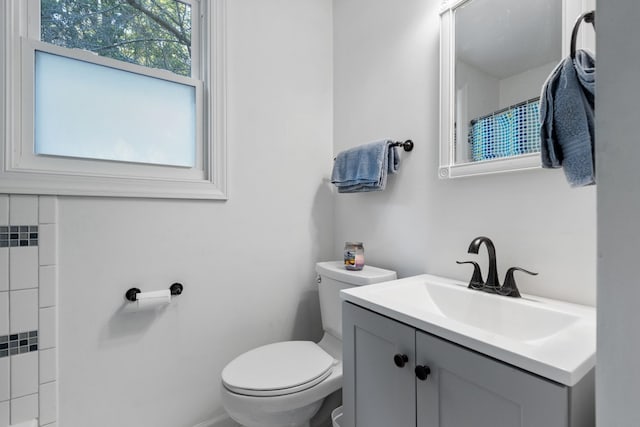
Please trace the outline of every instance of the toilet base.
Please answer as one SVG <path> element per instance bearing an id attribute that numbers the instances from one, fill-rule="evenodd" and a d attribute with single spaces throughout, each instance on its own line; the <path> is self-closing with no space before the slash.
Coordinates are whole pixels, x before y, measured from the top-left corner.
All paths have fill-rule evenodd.
<path id="1" fill-rule="evenodd" d="M 324 398 L 303 407 L 291 410 L 279 412 L 262 411 L 255 407 L 250 410 L 246 407 L 243 411 L 231 409 L 228 404 L 226 409 L 229 416 L 243 427 L 310 427 L 310 420 L 318 411 L 322 404 Z"/>

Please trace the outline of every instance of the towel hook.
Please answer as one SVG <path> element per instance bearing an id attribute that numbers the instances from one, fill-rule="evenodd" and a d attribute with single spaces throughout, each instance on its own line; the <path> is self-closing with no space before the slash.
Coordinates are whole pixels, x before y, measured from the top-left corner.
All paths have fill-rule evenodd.
<path id="1" fill-rule="evenodd" d="M 575 59 L 576 47 L 576 40 L 579 28 L 583 20 L 588 23 L 592 24 L 595 31 L 595 11 L 593 10 L 584 13 L 579 16 L 573 28 L 571 38 L 571 43 L 570 54 L 572 59 Z"/>

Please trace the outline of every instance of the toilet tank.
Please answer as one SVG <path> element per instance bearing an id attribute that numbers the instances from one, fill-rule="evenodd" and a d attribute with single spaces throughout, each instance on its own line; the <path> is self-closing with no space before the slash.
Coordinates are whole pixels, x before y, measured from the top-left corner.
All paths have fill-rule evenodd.
<path id="1" fill-rule="evenodd" d="M 341 305 L 340 290 L 354 287 L 392 280 L 397 278 L 396 272 L 367 265 L 360 271 L 346 270 L 343 261 L 331 261 L 329 262 L 321 262 L 316 264 L 316 271 L 318 275 L 319 295 L 322 322 L 324 331 L 329 333 L 337 338 L 342 339 L 342 309 Z"/>

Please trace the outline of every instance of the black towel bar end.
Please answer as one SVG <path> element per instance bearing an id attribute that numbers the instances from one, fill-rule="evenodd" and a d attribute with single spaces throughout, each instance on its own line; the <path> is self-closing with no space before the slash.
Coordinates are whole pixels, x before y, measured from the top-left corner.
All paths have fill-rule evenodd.
<path id="1" fill-rule="evenodd" d="M 412 140 L 407 140 L 403 142 L 395 142 L 391 145 L 396 146 L 403 146 L 401 147 L 405 150 L 403 151 L 409 152 L 413 150 L 414 146 L 414 144 Z"/>

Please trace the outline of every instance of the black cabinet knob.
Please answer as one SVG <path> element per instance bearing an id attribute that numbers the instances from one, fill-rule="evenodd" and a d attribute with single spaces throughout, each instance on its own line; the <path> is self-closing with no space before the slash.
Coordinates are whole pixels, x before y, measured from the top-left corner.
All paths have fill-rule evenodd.
<path id="1" fill-rule="evenodd" d="M 422 381 L 425 381 L 431 372 L 430 368 L 428 366 L 418 365 L 415 368 L 415 374 L 418 379 Z"/>
<path id="2" fill-rule="evenodd" d="M 401 368 L 405 366 L 405 365 L 408 361 L 409 360 L 407 355 L 403 354 L 397 354 L 395 355 L 394 356 L 394 362 L 396 366 Z"/>

